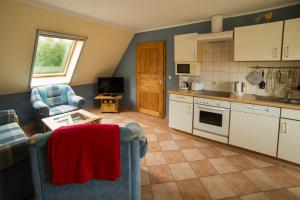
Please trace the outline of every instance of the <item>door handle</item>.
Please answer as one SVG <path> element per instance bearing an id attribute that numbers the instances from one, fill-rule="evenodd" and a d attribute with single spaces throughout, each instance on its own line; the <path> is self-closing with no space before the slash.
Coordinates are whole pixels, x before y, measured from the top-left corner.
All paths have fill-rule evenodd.
<path id="1" fill-rule="evenodd" d="M 163 81 L 161 79 L 159 82 L 160 85 L 163 85 Z"/>
<path id="2" fill-rule="evenodd" d="M 273 57 L 276 58 L 277 58 L 277 48 L 273 48 Z"/>
<path id="3" fill-rule="evenodd" d="M 289 46 L 286 46 L 285 49 L 285 57 L 289 57 Z"/>
<path id="4" fill-rule="evenodd" d="M 286 122 L 282 122 L 281 125 L 281 134 L 286 134 L 287 132 Z"/>

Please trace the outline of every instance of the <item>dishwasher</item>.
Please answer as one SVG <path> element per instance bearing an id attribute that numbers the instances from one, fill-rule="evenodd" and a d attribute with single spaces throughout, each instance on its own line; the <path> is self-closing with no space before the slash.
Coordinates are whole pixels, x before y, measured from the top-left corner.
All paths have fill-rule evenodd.
<path id="1" fill-rule="evenodd" d="M 279 130 L 280 108 L 242 103 L 231 103 L 231 114 L 230 127 L 229 144 L 247 149 L 264 154 L 272 156 L 276 156 L 277 149 L 278 135 Z"/>

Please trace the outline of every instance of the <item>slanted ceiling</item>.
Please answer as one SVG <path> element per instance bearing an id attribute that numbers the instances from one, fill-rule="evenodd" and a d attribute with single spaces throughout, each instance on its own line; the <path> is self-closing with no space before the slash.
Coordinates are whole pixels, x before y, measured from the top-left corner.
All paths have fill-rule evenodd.
<path id="1" fill-rule="evenodd" d="M 59 13 L 30 5 L 17 2 L 13 0 L 1 0 L 0 5 L 0 28 L 1 26 L 0 36 L 0 95 L 19 92 L 28 91 L 29 80 L 31 68 L 31 64 L 36 32 L 37 29 L 86 36 L 88 37 L 78 64 L 71 81 L 71 85 L 77 85 L 95 83 L 98 76 L 111 76 L 120 60 L 130 41 L 133 36 L 132 32 L 97 22 L 74 16 Z"/>

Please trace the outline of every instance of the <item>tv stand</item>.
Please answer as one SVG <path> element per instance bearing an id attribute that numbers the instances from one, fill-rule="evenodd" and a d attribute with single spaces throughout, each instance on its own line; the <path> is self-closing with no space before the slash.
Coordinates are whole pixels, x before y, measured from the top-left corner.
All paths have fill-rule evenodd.
<path id="1" fill-rule="evenodd" d="M 119 110 L 119 101 L 122 97 L 122 95 L 118 95 L 114 96 L 107 94 L 100 94 L 93 99 L 100 100 L 101 105 L 100 106 L 101 113 L 102 112 L 113 112 L 117 113 Z"/>

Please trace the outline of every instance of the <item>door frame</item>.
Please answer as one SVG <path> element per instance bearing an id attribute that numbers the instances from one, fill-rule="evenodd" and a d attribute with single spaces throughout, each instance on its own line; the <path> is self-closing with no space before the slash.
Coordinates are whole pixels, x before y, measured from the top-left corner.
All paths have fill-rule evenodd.
<path id="1" fill-rule="evenodd" d="M 162 103 L 162 113 L 157 117 L 164 118 L 165 118 L 166 112 L 166 46 L 166 40 L 152 40 L 150 41 L 140 42 L 136 43 L 136 52 L 137 54 L 137 48 L 139 44 L 144 44 L 154 42 L 162 42 L 163 44 L 163 67 L 162 84 L 163 98 L 163 102 L 159 102 Z M 136 63 L 136 111 L 139 112 L 140 112 L 140 101 L 138 85 L 138 80 L 137 75 L 138 77 L 137 68 L 137 62 Z M 137 61 L 137 56 L 136 54 L 135 58 L 135 61 Z M 146 114 L 145 112 L 144 114 Z"/>

